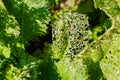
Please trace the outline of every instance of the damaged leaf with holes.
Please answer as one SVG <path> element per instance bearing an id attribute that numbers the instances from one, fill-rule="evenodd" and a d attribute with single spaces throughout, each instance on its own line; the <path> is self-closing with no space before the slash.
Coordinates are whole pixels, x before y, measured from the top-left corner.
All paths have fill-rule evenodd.
<path id="1" fill-rule="evenodd" d="M 70 80 L 119 80 L 120 78 L 120 74 L 119 76 L 120 70 L 120 51 L 119 53 L 120 47 L 119 49 L 120 41 L 119 37 L 120 35 L 120 27 L 119 20 L 120 15 L 119 6 L 119 1 L 113 0 L 114 1 L 104 0 L 105 1 L 98 0 L 94 0 L 94 5 L 91 7 L 95 6 L 95 8 L 99 8 L 101 10 L 105 12 L 103 13 L 107 15 L 107 17 L 103 15 L 103 16 L 100 17 L 100 23 L 96 25 L 93 26 L 90 23 L 90 27 L 91 25 L 92 27 L 91 31 L 92 29 L 92 34 L 93 40 L 88 46 L 82 55 L 80 54 L 76 55 L 75 58 L 71 59 L 65 56 L 58 62 L 56 64 L 61 75 L 62 79 L 63 80 L 69 79 Z M 88 14 L 89 16 L 89 12 L 85 12 Z M 118 3 L 117 4 L 117 5 L 114 4 Z M 113 3 L 114 7 L 112 5 Z M 92 14 L 95 15 L 95 14 L 96 13 Z M 86 1 L 87 3 L 87 0 Z M 104 20 L 101 20 L 102 19 Z"/>
<path id="2" fill-rule="evenodd" d="M 119 80 L 120 78 L 120 9 L 120 1 L 118 0 L 73 0 L 69 1 L 70 0 L 0 0 L 0 80 Z M 69 2 L 73 2 L 71 1 L 75 2 L 74 9 L 69 8 Z M 32 46 L 29 50 L 32 51 L 33 49 L 32 55 L 26 48 L 31 45 L 35 45 L 39 46 L 37 47 Z M 66 5 L 61 7 L 60 8 L 60 4 Z M 52 40 L 49 44 L 49 37 Z M 31 44 L 31 41 L 36 42 L 35 44 L 33 43 Z M 77 1 L 80 2 L 76 4 Z M 45 45 L 41 48 L 39 47 Z M 55 8 L 58 7 L 58 10 Z"/>
<path id="3" fill-rule="evenodd" d="M 88 17 L 84 14 L 80 14 L 76 12 L 64 11 L 66 12 L 61 12 L 60 16 L 58 16 L 58 19 L 55 23 L 54 21 L 53 30 L 53 44 L 52 49 L 55 56 L 53 55 L 55 58 L 60 59 L 56 64 L 59 72 L 62 78 L 62 80 L 67 80 L 65 79 L 72 80 L 80 80 L 78 79 L 84 80 L 88 79 L 90 75 L 87 72 L 87 65 L 82 64 L 82 59 L 78 58 L 77 55 L 82 55 L 86 49 L 88 45 L 89 45 L 92 38 L 92 33 L 89 28 L 89 26 Z M 57 58 L 56 56 L 57 54 Z M 62 54 L 62 58 L 61 56 Z M 60 55 L 60 58 L 59 57 Z"/>
<path id="4" fill-rule="evenodd" d="M 53 57 L 54 56 L 59 59 L 60 56 L 61 58 L 63 54 L 65 54 L 71 57 L 72 59 L 74 56 L 74 55 L 78 54 L 83 51 L 84 51 L 84 49 L 87 45 L 92 37 L 92 35 L 90 34 L 92 34 L 88 26 L 89 26 L 88 18 L 87 16 L 83 14 L 79 14 L 76 12 L 61 12 L 61 13 L 58 20 L 55 20 L 57 21 L 53 23 L 53 28 L 52 32 L 53 36 L 53 46 L 52 48 L 54 53 Z"/>

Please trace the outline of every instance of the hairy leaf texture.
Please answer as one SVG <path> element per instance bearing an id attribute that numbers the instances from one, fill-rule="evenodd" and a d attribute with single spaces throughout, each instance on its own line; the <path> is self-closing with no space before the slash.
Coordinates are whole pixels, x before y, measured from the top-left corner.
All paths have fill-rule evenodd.
<path id="1" fill-rule="evenodd" d="M 0 6 L 0 80 L 6 79 L 7 80 L 28 80 L 26 79 L 32 80 L 36 80 L 37 78 L 37 76 L 39 72 L 37 72 L 37 69 L 38 65 L 42 62 L 39 60 L 35 60 L 37 59 L 32 56 L 28 55 L 25 50 L 25 48 L 24 46 L 26 45 L 23 43 L 29 41 L 24 37 L 28 37 L 26 36 L 28 35 L 20 36 L 24 34 L 20 31 L 22 31 L 24 32 L 22 28 L 23 28 L 23 25 L 21 28 L 21 25 L 18 19 L 19 16 L 19 19 L 21 15 L 17 16 L 13 14 L 11 14 L 12 12 L 10 13 L 5 7 L 2 1 L 0 1 L 0 4 L 3 4 L 1 5 Z M 22 42 L 21 40 L 23 40 L 23 39 L 27 41 Z M 31 30 L 31 29 L 32 28 L 28 28 L 29 31 L 29 29 L 32 31 L 34 28 Z M 34 33 L 30 32 L 33 33 L 29 35 L 34 35 L 35 37 Z M 32 37 L 33 36 L 29 36 L 30 40 Z M 11 1 L 11 3 L 9 4 L 15 3 Z M 26 31 L 27 29 L 25 25 L 24 28 L 26 28 Z M 36 27 L 35 24 L 34 27 Z M 15 5 L 14 6 L 15 8 Z"/>
<path id="2" fill-rule="evenodd" d="M 1 31 L 0 32 L 0 40 L 1 50 L 1 54 L 2 54 L 7 58 L 9 58 L 11 51 L 11 47 L 9 46 L 15 45 L 14 42 L 15 44 L 18 40 L 20 32 L 20 29 L 14 17 L 9 15 L 8 14 L 6 10 L 0 9 L 0 27 Z"/>
<path id="3" fill-rule="evenodd" d="M 56 63 L 58 70 L 59 74 L 60 72 L 61 80 L 68 80 L 66 79 L 71 80 L 87 80 L 90 75 L 88 74 L 87 65 L 82 64 L 83 62 L 83 61 L 80 57 L 79 59 L 75 57 L 75 58 L 71 60 L 70 58 L 64 56 L 60 61 Z"/>
<path id="4" fill-rule="evenodd" d="M 14 17 L 8 14 L 7 10 L 3 9 L 0 9 L 0 30 L 1 28 L 0 35 L 0 79 L 14 80 L 19 79 L 17 80 L 22 80 L 27 78 L 31 78 L 32 80 L 36 75 L 37 77 L 37 73 L 33 71 L 36 71 L 36 66 L 33 65 L 36 65 L 36 62 L 34 62 L 33 57 L 29 59 L 26 58 L 31 56 L 28 56 L 24 50 L 24 45 L 19 41 L 21 40 L 19 35 L 20 33 L 20 28 L 17 22 Z M 30 76 L 32 75 L 33 77 Z M 32 64 L 33 63 L 35 64 Z M 25 78 L 22 78 L 23 77 Z"/>
<path id="5" fill-rule="evenodd" d="M 105 11 L 108 15 L 109 16 L 115 17 L 115 16 L 120 14 L 119 7 L 120 9 L 119 5 L 120 7 L 120 5 L 118 0 L 111 0 L 113 1 L 105 0 L 103 1 L 99 0 L 94 0 L 95 6 L 97 8 L 99 8 Z"/>
<path id="6" fill-rule="evenodd" d="M 46 32 L 47 27 L 46 24 L 48 24 L 49 20 L 50 13 L 49 13 L 48 9 L 49 9 L 48 5 L 49 5 L 47 1 L 45 0 L 40 0 L 42 1 L 37 0 L 33 1 L 35 0 L 18 0 L 20 1 L 14 0 L 1 0 L 4 2 L 5 6 L 7 9 L 9 13 L 10 14 L 14 16 L 15 16 L 15 18 L 19 24 L 21 29 L 21 33 L 22 39 L 26 40 L 30 40 L 34 37 L 39 35 L 40 36 L 45 34 Z"/>

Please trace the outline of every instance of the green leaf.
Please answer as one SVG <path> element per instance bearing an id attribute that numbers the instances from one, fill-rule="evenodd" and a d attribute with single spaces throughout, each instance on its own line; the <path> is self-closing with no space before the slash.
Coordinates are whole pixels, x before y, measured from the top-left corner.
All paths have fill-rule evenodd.
<path id="1" fill-rule="evenodd" d="M 6 58 L 9 58 L 10 56 L 10 51 L 9 47 L 3 46 L 0 45 L 0 55 L 2 55 Z"/>
<path id="2" fill-rule="evenodd" d="M 116 79 L 114 80 L 119 80 L 120 76 L 119 78 L 120 68 L 120 62 L 119 58 L 120 60 L 120 54 L 119 56 L 120 52 L 119 53 L 120 47 L 119 48 L 120 43 L 120 26 L 119 21 L 120 13 L 119 8 L 120 10 L 119 5 L 119 0 L 117 3 L 117 0 L 111 0 L 113 1 L 105 0 L 104 1 L 98 0 L 94 0 L 95 4 L 96 7 L 101 9 L 107 13 L 107 14 L 110 18 L 112 22 L 112 23 L 111 27 L 106 30 L 104 34 L 100 36 L 98 40 L 96 40 L 96 42 L 90 46 L 87 52 L 87 54 L 90 54 L 92 59 L 95 63 L 98 63 L 99 62 L 101 70 L 102 70 L 103 74 L 107 80 L 111 80 Z M 103 23 L 107 26 L 110 24 L 108 23 Z"/>
<path id="3" fill-rule="evenodd" d="M 84 61 L 80 58 L 79 59 L 75 58 L 72 60 L 69 58 L 64 56 L 58 63 L 56 62 L 57 67 L 58 69 L 58 73 L 59 71 L 62 80 L 67 80 L 65 79 L 72 80 L 87 80 L 89 76 L 89 74 L 87 72 L 87 66 L 81 63 Z"/>
<path id="4" fill-rule="evenodd" d="M 6 8 L 1 8 L 1 4 L 0 7 L 0 78 L 1 80 L 4 79 L 16 80 L 17 79 L 22 80 L 26 80 L 28 78 L 32 80 L 36 79 L 37 78 L 37 74 L 38 74 L 36 70 L 38 65 L 39 65 L 40 61 L 41 60 L 35 60 L 37 59 L 32 56 L 28 55 L 26 51 L 25 50 L 25 45 L 23 41 L 20 40 L 23 40 L 25 36 L 21 36 L 21 32 L 22 28 L 15 16 L 16 15 L 10 15 L 10 14 Z M 5 7 L 3 4 L 2 7 Z M 0 3 L 2 3 L 1 0 Z M 31 38 L 30 35 L 29 38 Z M 33 36 L 33 33 L 32 34 Z"/>
<path id="5" fill-rule="evenodd" d="M 3 0 L 3 2 L 9 13 L 9 14 L 13 15 L 20 26 L 21 30 L 21 32 L 20 32 L 22 37 L 21 39 L 22 41 L 26 40 L 30 40 L 36 36 L 40 36 L 45 35 L 47 27 L 47 25 L 50 19 L 49 20 L 50 12 L 47 10 L 49 9 L 48 2 L 45 0 L 40 1 L 40 2 L 37 0 L 36 1 L 32 0 L 24 0 L 26 1 L 20 0 L 18 1 L 14 0 L 10 1 L 12 0 Z"/>
<path id="6" fill-rule="evenodd" d="M 70 80 L 87 80 L 85 79 L 92 80 L 119 80 L 120 66 L 120 47 L 119 48 L 120 42 L 120 21 L 119 23 L 120 17 L 120 13 L 118 5 L 117 5 L 115 0 L 110 1 L 108 0 L 100 1 L 102 0 L 94 0 L 95 7 L 98 8 L 99 8 L 105 12 L 110 18 L 106 20 L 105 21 L 105 22 L 101 24 L 96 26 L 96 28 L 94 28 L 93 34 L 94 36 L 92 37 L 97 39 L 92 42 L 93 43 L 88 44 L 87 48 L 86 49 L 83 54 L 82 56 L 81 54 L 75 55 L 78 57 L 71 59 L 69 59 L 69 58 L 65 56 L 58 62 L 56 62 L 56 64 L 63 80 L 69 79 Z M 98 36 L 97 35 L 101 30 L 105 30 L 104 33 Z M 81 66 L 76 66 L 78 65 L 83 65 Z M 82 72 L 79 72 L 79 68 L 80 70 Z M 75 76 L 74 74 L 75 71 Z"/>
<path id="7" fill-rule="evenodd" d="M 89 39 L 90 41 L 92 36 L 91 33 L 91 31 L 89 29 L 88 17 L 86 15 L 77 13 L 78 12 L 63 12 L 63 14 L 62 12 L 58 21 L 57 19 L 57 21 L 53 27 L 53 49 L 54 49 L 53 51 L 55 55 L 59 56 L 59 54 L 62 54 L 63 58 L 62 56 L 58 62 L 56 62 L 57 69 L 58 67 L 58 72 L 60 73 L 61 77 L 62 80 L 67 80 L 65 79 L 72 80 L 85 80 L 89 78 L 89 75 L 87 69 L 87 65 L 85 65 L 83 64 L 83 60 L 84 59 L 80 58 L 78 60 L 77 55 L 82 55 L 82 52 L 83 54 L 86 48 L 89 43 Z"/>
<path id="8" fill-rule="evenodd" d="M 76 12 L 61 12 L 59 18 L 58 20 L 57 18 L 57 20 L 53 22 L 53 28 L 52 32 L 53 36 L 53 42 L 52 49 L 54 54 L 53 55 L 54 59 L 55 58 L 59 57 L 57 58 L 59 59 L 65 54 L 71 57 L 71 58 L 75 56 L 74 55 L 81 53 L 87 45 L 92 36 L 91 33 L 91 32 L 88 26 L 89 26 L 88 20 L 87 16 L 83 14 L 79 14 Z"/>
<path id="9" fill-rule="evenodd" d="M 113 17 L 114 16 L 120 15 L 120 6 L 119 8 L 120 5 L 118 0 L 111 0 L 113 1 L 105 0 L 100 1 L 102 0 L 94 0 L 95 6 L 97 8 L 99 8 L 106 12 L 108 15 L 109 16 Z"/>
<path id="10" fill-rule="evenodd" d="M 83 0 L 80 4 L 78 10 L 73 12 L 61 10 L 56 14 L 56 18 L 53 17 L 55 13 L 53 12 L 53 16 L 50 17 L 51 13 L 50 12 L 50 7 L 49 3 L 51 3 L 53 8 L 53 4 L 49 0 L 0 0 L 0 80 L 14 80 L 18 79 L 19 80 L 36 80 L 40 79 L 45 80 L 119 80 L 120 78 L 120 40 L 120 0 L 111 0 L 113 1 L 107 0 Z M 51 28 L 52 25 L 52 44 L 45 42 L 44 45 L 44 50 L 37 49 L 35 53 L 31 57 L 25 50 L 26 43 L 27 43 L 35 37 L 38 36 L 44 36 L 47 32 L 48 24 Z M 101 23 L 91 29 L 92 31 L 90 31 L 89 26 L 91 26 L 88 21 L 89 19 L 85 14 L 81 14 L 77 12 L 86 13 L 93 13 L 95 8 L 98 8 L 104 12 L 100 12 L 100 18 L 97 20 Z M 58 2 L 63 0 L 56 0 Z M 95 15 L 94 13 L 90 18 Z M 55 4 L 55 0 L 51 0 L 54 2 Z M 109 18 L 106 19 L 107 15 Z M 51 18 L 53 21 L 50 22 Z M 104 11 L 106 14 L 105 16 Z"/>

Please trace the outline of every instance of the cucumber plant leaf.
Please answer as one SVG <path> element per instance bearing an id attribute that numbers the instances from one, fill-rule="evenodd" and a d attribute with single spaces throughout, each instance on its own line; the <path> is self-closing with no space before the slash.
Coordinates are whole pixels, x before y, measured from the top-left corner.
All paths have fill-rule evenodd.
<path id="1" fill-rule="evenodd" d="M 46 8 L 46 4 L 42 4 L 37 7 L 35 6 L 37 5 L 29 5 L 33 3 L 31 2 L 24 3 L 26 2 L 22 0 L 19 1 L 13 0 L 6 1 L 8 0 L 0 0 L 0 38 L 0 79 L 13 80 L 25 80 L 27 79 L 32 80 L 37 79 L 38 74 L 37 69 L 38 66 L 41 62 L 41 60 L 34 57 L 28 54 L 25 50 L 26 43 L 34 37 L 40 35 L 40 36 L 45 34 L 46 32 L 47 27 L 46 25 L 48 24 L 49 18 L 48 16 L 50 15 L 48 9 L 50 8 Z M 42 11 L 45 13 L 40 13 Z M 48 2 L 42 1 L 46 3 Z M 37 14 L 34 13 L 37 12 Z M 34 14 L 36 15 L 33 15 Z"/>
<path id="2" fill-rule="evenodd" d="M 79 5 L 77 10 L 71 11 L 73 10 L 66 10 L 71 8 L 57 10 L 52 12 L 51 8 L 49 4 L 52 4 L 52 8 L 57 6 L 54 5 L 60 2 L 64 3 L 64 0 L 52 0 L 53 2 L 49 0 L 0 0 L 0 80 L 57 80 L 119 80 L 120 78 L 120 40 L 120 0 L 114 0 L 111 1 L 107 0 L 82 0 Z M 25 49 L 29 42 L 37 36 L 44 36 L 47 32 L 48 25 L 52 27 L 52 44 L 46 42 L 45 45 L 44 50 L 37 49 L 33 55 L 28 54 L 28 53 Z M 98 17 L 99 24 L 93 26 L 89 21 L 93 18 L 86 15 L 89 13 L 94 12 L 96 9 L 102 11 L 99 19 Z M 106 14 L 107 18 L 103 15 Z M 54 14 L 51 16 L 49 15 Z"/>
<path id="3" fill-rule="evenodd" d="M 13 1 L 9 0 L 3 0 L 3 2 L 9 13 L 10 14 L 14 16 L 20 26 L 21 30 L 21 35 L 23 40 L 24 38 L 25 42 L 27 40 L 29 41 L 30 40 L 36 36 L 45 35 L 47 27 L 46 24 L 48 24 L 48 23 L 50 19 L 49 18 L 50 14 L 48 10 L 49 8 L 50 7 L 46 5 L 49 5 L 46 0 L 43 0 L 39 2 L 39 0 L 33 1 L 35 0 L 18 0 L 20 1 L 12 0 Z"/>
<path id="4" fill-rule="evenodd" d="M 120 22 L 119 16 L 120 18 L 119 4 L 119 0 L 118 2 L 115 0 L 111 1 L 107 0 L 102 1 L 100 0 L 94 0 L 95 8 L 98 8 L 104 11 L 109 17 L 109 19 L 105 20 L 105 22 L 99 25 L 95 26 L 95 32 L 93 32 L 93 38 L 97 37 L 97 39 L 92 42 L 93 43 L 88 44 L 88 48 L 86 50 L 83 54 L 79 54 L 75 56 L 78 56 L 74 59 L 70 60 L 68 58 L 64 57 L 57 63 L 56 64 L 58 67 L 58 71 L 60 72 L 63 79 L 64 80 L 68 79 L 71 80 L 88 80 L 86 79 L 95 80 L 102 80 L 100 79 L 107 80 L 111 80 L 116 79 L 114 80 L 119 80 L 120 66 L 120 51 L 119 53 L 120 47 L 119 49 L 120 41 L 120 27 L 119 20 Z M 101 32 L 102 28 L 103 30 L 104 28 L 105 32 L 99 36 L 96 35 L 100 32 Z M 78 71 L 80 70 L 81 72 Z M 75 75 L 74 73 L 75 71 Z M 77 75 L 79 76 L 76 76 Z"/>

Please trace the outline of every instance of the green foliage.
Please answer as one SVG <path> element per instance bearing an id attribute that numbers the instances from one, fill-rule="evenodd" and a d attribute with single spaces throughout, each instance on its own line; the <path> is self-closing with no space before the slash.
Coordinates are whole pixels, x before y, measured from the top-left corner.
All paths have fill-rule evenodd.
<path id="1" fill-rule="evenodd" d="M 84 0 L 79 3 L 77 10 L 72 11 L 74 10 L 69 8 L 62 9 L 56 10 L 52 10 L 56 7 L 55 3 L 62 2 L 64 4 L 63 0 L 6 0 L 0 0 L 0 80 L 119 80 L 120 78 L 120 20 L 120 0 L 111 0 L 113 1 L 107 0 Z M 34 39 L 39 36 L 40 37 L 47 36 L 45 35 L 51 36 L 52 41 L 51 43 L 47 42 L 42 43 L 44 44 L 42 49 L 39 48 L 32 54 L 26 51 L 26 46 L 30 45 L 30 41 Z M 48 31 L 51 30 L 51 32 Z"/>
<path id="2" fill-rule="evenodd" d="M 89 30 L 89 26 L 88 17 L 87 16 L 83 14 L 73 13 L 69 13 L 65 14 L 66 18 L 65 16 L 66 23 L 66 27 L 67 25 L 69 32 L 68 30 L 69 36 L 69 49 L 67 53 L 69 55 L 70 53 L 71 56 L 74 55 L 78 54 L 82 52 L 84 52 L 85 46 L 86 48 L 89 43 L 89 40 L 92 38 L 90 28 Z"/>
<path id="3" fill-rule="evenodd" d="M 67 57 L 63 57 L 58 63 L 56 63 L 58 70 L 58 71 L 61 75 L 61 80 L 67 80 L 65 79 L 72 80 L 87 80 L 90 75 L 87 73 L 87 65 L 82 64 L 82 59 L 81 58 L 77 59 L 79 58 L 75 58 L 71 60 L 71 59 Z"/>
<path id="4" fill-rule="evenodd" d="M 120 42 L 119 35 L 119 26 L 120 28 L 119 21 L 119 11 L 113 8 L 117 5 L 116 5 L 113 7 L 109 5 L 111 4 L 103 4 L 106 6 L 103 6 L 102 2 L 108 1 L 109 3 L 109 0 L 104 0 L 106 1 L 99 1 L 99 5 L 101 5 L 100 8 L 97 4 L 96 6 L 101 9 L 105 11 L 105 13 L 111 18 L 106 19 L 105 21 L 98 25 L 93 28 L 93 39 L 95 39 L 96 40 L 89 44 L 86 50 L 83 55 L 79 54 L 76 58 L 69 60 L 70 59 L 64 56 L 58 63 L 56 63 L 58 70 L 61 74 L 62 78 L 62 80 L 70 79 L 68 80 L 111 80 L 116 79 L 114 80 L 119 80 L 120 77 L 119 76 L 120 71 L 119 62 L 119 57 L 120 59 L 119 52 L 119 40 Z M 83 65 L 85 66 L 76 66 L 79 64 Z M 117 15 L 113 15 L 112 12 L 116 14 Z M 113 4 L 115 4 L 115 1 L 113 1 Z M 79 72 L 79 68 L 80 70 L 82 72 Z M 81 59 L 81 63 L 80 61 Z M 75 71 L 75 75 L 74 73 Z"/>
<path id="5" fill-rule="evenodd" d="M 68 30 L 66 26 L 65 25 L 64 17 L 62 15 L 58 17 L 60 17 L 60 19 L 58 18 L 52 22 L 52 39 L 53 43 L 52 48 L 53 54 L 54 52 L 53 57 L 56 59 L 60 59 L 62 57 L 66 50 L 68 45 L 69 36 L 68 35 Z"/>
<path id="6" fill-rule="evenodd" d="M 46 32 L 47 26 L 49 19 L 49 14 L 50 16 L 47 6 L 46 7 L 47 2 L 43 1 L 45 3 L 43 4 L 42 2 L 41 6 L 33 5 L 29 5 L 33 2 L 29 2 L 29 4 L 27 4 L 21 0 L 22 1 L 11 0 L 13 1 L 9 0 L 10 1 L 3 0 L 3 3 L 1 0 L 0 3 L 4 5 L 0 5 L 0 30 L 1 28 L 0 35 L 0 80 L 6 79 L 7 80 L 36 80 L 39 72 L 37 72 L 37 68 L 41 62 L 40 60 L 35 60 L 37 59 L 32 56 L 28 55 L 26 51 L 25 50 L 26 43 L 34 37 L 40 35 L 40 36 L 45 34 Z M 35 14 L 37 10 L 37 12 L 39 13 Z M 42 11 L 45 13 L 40 13 Z"/>
<path id="7" fill-rule="evenodd" d="M 103 1 L 99 0 L 94 0 L 95 6 L 97 8 L 99 8 L 105 11 L 109 16 L 114 17 L 120 14 L 119 9 L 119 1 L 113 0 L 112 1 L 106 0 Z M 112 6 L 111 7 L 111 5 L 112 5 Z"/>
<path id="8" fill-rule="evenodd" d="M 93 0 L 86 0 L 82 2 L 81 2 L 78 8 L 78 12 L 83 13 L 88 13 L 93 12 L 95 8 L 94 9 L 94 4 Z M 94 15 L 95 15 L 95 14 L 94 13 Z"/>
<path id="9" fill-rule="evenodd" d="M 10 14 L 14 16 L 20 26 L 22 39 L 24 39 L 26 42 L 26 40 L 28 41 L 36 36 L 40 35 L 44 35 L 46 32 L 47 27 L 46 24 L 48 24 L 49 20 L 50 20 L 49 18 L 50 14 L 48 10 L 49 10 L 48 2 L 45 0 L 40 1 L 40 2 L 37 0 L 36 1 L 32 0 L 28 1 L 30 0 L 22 1 L 24 0 L 15 1 L 17 0 L 3 0 L 4 3 L 9 13 Z"/>
<path id="10" fill-rule="evenodd" d="M 52 32 L 53 36 L 53 46 L 52 48 L 54 53 L 53 56 L 55 55 L 57 59 L 58 56 L 58 60 L 60 56 L 61 58 L 63 54 L 67 54 L 68 55 L 72 58 L 74 57 L 74 55 L 78 54 L 83 51 L 86 46 L 88 45 L 89 41 L 90 40 L 92 36 L 91 35 L 91 30 L 90 32 L 88 25 L 89 27 L 88 18 L 87 19 L 86 15 L 82 14 L 79 14 L 76 12 L 61 12 L 61 13 L 58 20 L 55 22 L 54 20 L 53 25 L 53 32 L 52 30 L 53 34 Z"/>

